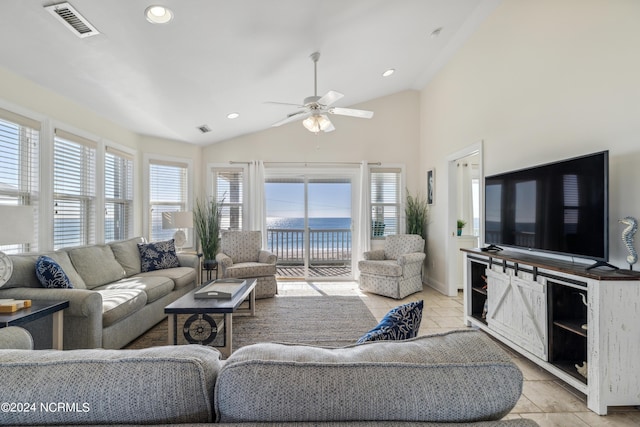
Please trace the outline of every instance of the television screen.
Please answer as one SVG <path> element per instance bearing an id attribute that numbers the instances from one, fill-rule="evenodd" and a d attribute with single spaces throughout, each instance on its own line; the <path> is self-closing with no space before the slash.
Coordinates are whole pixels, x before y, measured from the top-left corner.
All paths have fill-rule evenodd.
<path id="1" fill-rule="evenodd" d="M 485 178 L 485 243 L 500 246 L 508 246 L 575 256 L 600 261 L 608 261 L 608 150 L 593 154 L 529 168 L 491 176 Z"/>

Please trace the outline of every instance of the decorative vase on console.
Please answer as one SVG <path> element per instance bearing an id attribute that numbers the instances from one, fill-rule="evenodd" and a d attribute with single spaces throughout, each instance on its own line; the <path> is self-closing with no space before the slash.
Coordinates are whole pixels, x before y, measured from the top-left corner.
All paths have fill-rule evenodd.
<path id="1" fill-rule="evenodd" d="M 462 235 L 462 230 L 465 226 L 466 225 L 466 221 L 459 219 L 457 221 L 457 235 L 460 236 Z"/>

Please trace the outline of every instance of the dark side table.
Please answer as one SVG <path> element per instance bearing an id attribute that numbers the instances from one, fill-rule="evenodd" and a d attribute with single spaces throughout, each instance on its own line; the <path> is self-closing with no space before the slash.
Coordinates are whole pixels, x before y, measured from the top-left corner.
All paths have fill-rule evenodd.
<path id="1" fill-rule="evenodd" d="M 56 301 L 32 300 L 32 307 L 24 308 L 12 313 L 6 313 L 0 314 L 0 327 L 19 326 L 42 318 L 52 314 L 53 325 L 52 338 L 52 346 L 54 349 L 63 350 L 63 310 L 69 307 L 69 301 Z"/>

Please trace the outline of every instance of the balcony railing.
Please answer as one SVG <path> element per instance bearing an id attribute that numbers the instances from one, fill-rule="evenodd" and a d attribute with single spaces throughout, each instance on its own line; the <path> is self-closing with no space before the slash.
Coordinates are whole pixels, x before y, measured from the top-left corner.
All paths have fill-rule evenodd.
<path id="1" fill-rule="evenodd" d="M 351 264 L 351 229 L 309 229 L 309 265 L 347 264 Z M 305 251 L 304 229 L 267 229 L 267 246 L 270 251 L 277 255 L 279 265 L 304 265 Z"/>

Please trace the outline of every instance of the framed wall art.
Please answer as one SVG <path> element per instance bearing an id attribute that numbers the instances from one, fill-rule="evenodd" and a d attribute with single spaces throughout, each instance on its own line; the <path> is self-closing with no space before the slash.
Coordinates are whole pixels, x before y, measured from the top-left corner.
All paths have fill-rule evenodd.
<path id="1" fill-rule="evenodd" d="M 427 171 L 427 205 L 431 205 L 435 204 L 435 168 L 433 168 Z"/>

